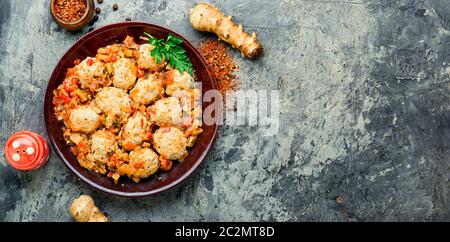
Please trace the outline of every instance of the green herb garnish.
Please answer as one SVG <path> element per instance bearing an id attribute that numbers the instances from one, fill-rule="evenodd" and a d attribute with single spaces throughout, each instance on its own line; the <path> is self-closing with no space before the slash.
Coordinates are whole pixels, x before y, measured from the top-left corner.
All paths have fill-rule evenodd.
<path id="1" fill-rule="evenodd" d="M 169 34 L 166 40 L 160 39 L 154 37 L 148 33 L 144 32 L 145 35 L 149 37 L 148 42 L 155 47 L 151 52 L 151 56 L 152 56 L 156 59 L 156 63 L 159 64 L 163 59 L 164 56 L 171 67 L 177 69 L 182 74 L 186 71 L 193 76 L 193 66 L 185 51 L 181 46 L 183 40 L 171 34 Z"/>

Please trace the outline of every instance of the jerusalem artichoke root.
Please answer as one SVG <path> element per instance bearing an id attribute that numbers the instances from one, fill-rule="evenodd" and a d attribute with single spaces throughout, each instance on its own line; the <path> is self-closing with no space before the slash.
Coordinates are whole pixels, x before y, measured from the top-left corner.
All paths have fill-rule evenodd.
<path id="1" fill-rule="evenodd" d="M 93 199 L 89 196 L 85 195 L 81 195 L 80 197 L 74 200 L 70 208 L 70 212 L 75 221 L 80 222 L 108 222 L 108 218 L 95 206 Z"/>
<path id="2" fill-rule="evenodd" d="M 263 55 L 263 48 L 256 38 L 256 33 L 250 35 L 243 31 L 242 25 L 237 25 L 232 21 L 231 16 L 227 17 L 217 8 L 208 3 L 200 3 L 190 10 L 190 22 L 195 29 L 199 31 L 205 31 L 214 33 L 218 35 L 220 39 L 230 44 L 241 51 L 242 55 L 248 58 L 254 58 Z"/>

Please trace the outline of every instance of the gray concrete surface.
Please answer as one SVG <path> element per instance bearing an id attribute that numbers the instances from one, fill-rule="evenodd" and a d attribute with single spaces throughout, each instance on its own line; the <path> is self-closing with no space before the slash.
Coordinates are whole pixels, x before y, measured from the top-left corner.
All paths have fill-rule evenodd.
<path id="1" fill-rule="evenodd" d="M 280 133 L 273 137 L 263 137 L 260 130 L 251 126 L 222 127 L 218 140 L 202 169 L 177 189 L 152 198 L 136 200 L 111 197 L 93 190 L 70 174 L 54 154 L 46 166 L 34 172 L 18 172 L 9 167 L 0 150 L 0 221 L 72 221 L 67 210 L 73 198 L 83 193 L 92 195 L 101 209 L 107 212 L 113 221 L 392 221 L 450 221 L 449 181 L 450 173 L 450 2 L 446 0 L 252 0 L 230 0 L 226 1 L 211 1 L 244 25 L 248 31 L 256 31 L 266 50 L 265 57 L 257 61 L 244 60 L 234 51 L 234 59 L 240 66 L 241 89 L 279 89 L 281 96 Z M 57 27 L 49 13 L 49 1 L 1 0 L 0 5 L 0 146 L 4 145 L 9 134 L 25 129 L 45 134 L 42 107 L 46 84 L 56 63 L 70 45 L 88 31 L 69 33 Z M 190 27 L 187 17 L 192 1 L 105 0 L 97 27 L 129 18 L 162 24 L 172 28 L 197 43 L 210 36 L 196 32 Z M 111 10 L 112 3 L 119 3 L 120 9 L 116 13 Z"/>

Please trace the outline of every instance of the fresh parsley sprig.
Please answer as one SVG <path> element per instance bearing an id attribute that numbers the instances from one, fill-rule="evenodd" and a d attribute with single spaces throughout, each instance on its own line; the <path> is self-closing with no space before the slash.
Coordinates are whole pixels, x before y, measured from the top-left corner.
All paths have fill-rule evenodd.
<path id="1" fill-rule="evenodd" d="M 148 33 L 144 32 L 145 35 L 149 38 L 148 42 L 155 47 L 151 52 L 151 56 L 155 57 L 157 65 L 162 62 L 164 56 L 168 62 L 171 67 L 177 69 L 180 73 L 184 73 L 186 70 L 190 75 L 194 76 L 193 70 L 193 66 L 185 51 L 181 46 L 183 40 L 171 34 L 169 34 L 166 40 L 160 39 L 154 37 Z"/>

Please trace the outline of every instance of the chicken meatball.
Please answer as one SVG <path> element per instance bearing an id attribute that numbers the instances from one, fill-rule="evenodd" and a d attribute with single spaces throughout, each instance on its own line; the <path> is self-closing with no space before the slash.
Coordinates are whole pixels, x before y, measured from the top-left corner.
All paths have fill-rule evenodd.
<path id="1" fill-rule="evenodd" d="M 131 59 L 127 58 L 120 58 L 113 64 L 114 70 L 114 74 L 113 85 L 118 88 L 125 89 L 123 90 L 128 90 L 132 88 L 136 82 L 137 68 L 133 61 Z"/>
<path id="2" fill-rule="evenodd" d="M 91 133 L 95 131 L 99 126 L 101 122 L 100 116 L 93 107 L 85 106 L 80 106 L 76 108 L 69 111 L 69 118 L 67 124 L 68 128 L 75 132 Z"/>
<path id="3" fill-rule="evenodd" d="M 154 48 L 154 46 L 150 44 L 144 44 L 140 46 L 139 51 L 139 57 L 137 60 L 138 67 L 142 69 L 160 69 L 164 67 L 165 63 L 164 57 L 163 60 L 158 64 L 156 64 L 156 60 L 151 54 L 151 52 Z"/>
<path id="4" fill-rule="evenodd" d="M 182 107 L 178 98 L 172 97 L 161 99 L 155 102 L 155 104 L 149 108 L 150 117 L 152 122 L 154 122 L 159 126 L 180 126 L 182 122 Z"/>
<path id="5" fill-rule="evenodd" d="M 90 153 L 96 162 L 104 165 L 117 148 L 117 143 L 116 138 L 114 134 L 108 131 L 103 130 L 99 130 L 92 134 L 92 135 L 90 139 L 91 145 L 91 153 Z"/>
<path id="6" fill-rule="evenodd" d="M 130 97 L 133 101 L 133 102 L 137 104 L 148 105 L 156 100 L 162 94 L 163 90 L 161 83 L 156 77 L 155 75 L 149 75 L 148 77 L 139 79 L 136 84 L 134 88 L 130 91 Z"/>
<path id="7" fill-rule="evenodd" d="M 167 80 L 166 81 L 167 85 L 166 87 L 166 91 L 165 91 L 167 95 L 172 96 L 175 91 L 180 90 L 186 90 L 193 89 L 195 86 L 194 78 L 187 72 L 186 71 L 181 74 L 178 70 L 172 69 L 166 75 Z"/>
<path id="8" fill-rule="evenodd" d="M 99 84 L 100 84 L 97 79 L 102 75 L 104 70 L 105 66 L 102 62 L 99 61 L 94 58 L 89 57 L 84 60 L 78 65 L 76 67 L 76 71 L 78 74 L 79 79 L 81 88 L 84 89 L 96 89 L 100 87 Z"/>
<path id="9" fill-rule="evenodd" d="M 182 160 L 186 157 L 187 153 L 187 139 L 184 133 L 179 129 L 175 127 L 164 127 L 157 130 L 153 136 L 154 147 L 159 154 L 163 157 L 170 160 Z"/>
<path id="10" fill-rule="evenodd" d="M 132 150 L 139 146 L 146 140 L 149 135 L 149 124 L 145 115 L 138 111 L 133 116 L 128 119 L 124 125 L 122 136 L 123 140 L 122 143 L 122 147 L 127 150 Z"/>
<path id="11" fill-rule="evenodd" d="M 125 119 L 129 117 L 132 112 L 131 104 L 131 100 L 129 99 L 128 95 L 125 90 L 113 87 L 105 87 L 100 90 L 96 95 L 95 102 L 100 109 L 107 115 L 106 127 L 110 127 L 113 123 L 117 121 L 121 123 L 125 121 Z"/>
<path id="12" fill-rule="evenodd" d="M 108 160 L 117 149 L 118 148 L 117 143 L 115 136 L 111 132 L 103 130 L 99 130 L 92 134 L 90 138 L 90 150 L 88 154 L 84 157 L 78 159 L 80 165 L 85 168 L 104 175 L 107 171 L 106 164 Z"/>
<path id="13" fill-rule="evenodd" d="M 183 112 L 190 112 L 194 109 L 198 107 L 201 107 L 202 104 L 201 99 L 201 90 L 197 89 L 181 90 L 182 89 L 178 90 L 177 90 L 172 93 L 172 97 L 179 99 Z"/>
<path id="14" fill-rule="evenodd" d="M 130 152 L 129 159 L 129 163 L 121 165 L 118 169 L 118 173 L 121 175 L 126 175 L 132 179 L 136 182 L 140 182 L 140 179 L 146 178 L 158 171 L 160 164 L 159 159 L 158 161 L 158 156 L 152 149 L 148 148 L 141 148 Z"/>

